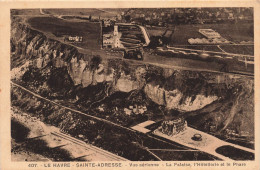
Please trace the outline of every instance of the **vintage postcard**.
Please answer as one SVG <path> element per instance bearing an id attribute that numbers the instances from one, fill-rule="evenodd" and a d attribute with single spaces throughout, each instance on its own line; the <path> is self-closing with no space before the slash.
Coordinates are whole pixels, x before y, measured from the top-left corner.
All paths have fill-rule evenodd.
<path id="1" fill-rule="evenodd" d="M 78 169 L 82 168 L 101 169 L 202 169 L 259 169 L 259 82 L 259 66 L 259 55 L 260 1 L 236 2 L 213 1 L 189 2 L 154 1 L 134 2 L 105 1 L 95 2 L 37 2 L 1 2 L 1 76 L 0 97 L 1 103 L 1 157 L 0 165 L 1 169 Z"/>

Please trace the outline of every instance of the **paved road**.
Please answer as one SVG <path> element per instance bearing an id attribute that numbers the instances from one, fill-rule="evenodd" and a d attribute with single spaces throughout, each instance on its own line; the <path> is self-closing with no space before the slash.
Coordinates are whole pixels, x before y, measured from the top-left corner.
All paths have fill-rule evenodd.
<path id="1" fill-rule="evenodd" d="M 211 62 L 199 60 L 195 60 L 184 58 L 165 57 L 157 55 L 151 54 L 147 54 L 144 58 L 144 62 L 142 63 L 156 65 L 161 67 L 177 69 L 183 70 L 198 71 L 202 71 L 216 73 L 225 74 L 229 75 L 230 74 L 239 74 L 249 76 L 253 76 L 253 68 L 252 66 L 248 67 L 248 71 L 243 69 L 239 66 L 231 65 L 229 68 L 229 72 L 226 72 L 220 71 L 227 65 L 224 63 Z"/>
<path id="2" fill-rule="evenodd" d="M 217 45 L 217 46 L 222 52 L 227 53 L 219 46 L 221 45 Z"/>

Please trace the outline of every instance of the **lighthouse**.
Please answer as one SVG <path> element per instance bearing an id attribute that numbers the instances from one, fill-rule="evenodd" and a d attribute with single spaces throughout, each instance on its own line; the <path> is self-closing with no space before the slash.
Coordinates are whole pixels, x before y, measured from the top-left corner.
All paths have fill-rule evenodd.
<path id="1" fill-rule="evenodd" d="M 115 25 L 114 28 L 114 36 L 117 36 L 118 34 L 118 25 Z"/>

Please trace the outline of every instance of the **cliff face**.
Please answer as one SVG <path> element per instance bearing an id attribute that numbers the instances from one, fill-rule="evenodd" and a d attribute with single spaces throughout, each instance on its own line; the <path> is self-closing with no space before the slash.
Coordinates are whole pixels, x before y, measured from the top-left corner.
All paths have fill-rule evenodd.
<path id="1" fill-rule="evenodd" d="M 161 88 L 157 85 L 158 86 L 152 86 L 151 84 L 147 84 L 144 90 L 148 97 L 149 97 L 155 102 L 161 105 L 165 105 L 168 109 L 174 109 L 182 111 L 191 111 L 198 110 L 209 104 L 210 104 L 218 99 L 218 97 L 214 95 L 208 96 L 206 97 L 205 95 L 197 94 L 196 96 L 192 97 L 190 96 L 184 99 L 184 94 L 180 91 L 177 89 L 171 90 L 173 91 L 168 91 L 163 88 Z M 185 100 L 181 103 L 180 105 L 181 100 Z"/>
<path id="2" fill-rule="evenodd" d="M 166 110 L 174 110 L 187 117 L 190 123 L 201 130 L 222 133 L 223 131 L 234 132 L 237 134 L 254 137 L 254 79 L 240 76 L 222 75 L 223 74 L 179 70 L 164 68 L 116 59 L 111 59 L 79 53 L 76 48 L 48 38 L 41 33 L 31 29 L 29 27 L 19 23 L 12 23 L 11 38 L 11 69 L 12 80 L 23 83 L 26 86 L 31 88 L 35 91 L 48 97 L 62 97 L 77 101 L 81 104 L 92 103 L 103 98 L 108 98 L 117 92 L 129 93 L 136 92 L 143 92 L 146 98 L 143 100 L 149 100 Z M 157 114 L 151 110 L 149 114 Z M 120 98 L 123 100 L 129 100 L 125 98 Z"/>

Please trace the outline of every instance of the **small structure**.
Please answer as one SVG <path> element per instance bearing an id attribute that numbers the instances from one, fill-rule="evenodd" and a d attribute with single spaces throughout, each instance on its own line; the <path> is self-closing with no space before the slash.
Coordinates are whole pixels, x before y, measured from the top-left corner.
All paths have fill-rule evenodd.
<path id="1" fill-rule="evenodd" d="M 199 29 L 199 32 L 203 35 L 209 39 L 217 38 L 221 38 L 221 35 L 217 32 L 211 29 Z"/>
<path id="2" fill-rule="evenodd" d="M 196 39 L 192 38 L 188 39 L 188 42 L 191 44 L 228 44 L 231 42 L 229 41 L 224 38 L 217 32 L 211 29 L 199 29 L 199 33 L 200 33 L 207 38 L 194 38 Z"/>
<path id="3" fill-rule="evenodd" d="M 148 46 L 150 42 L 150 38 L 148 33 L 145 27 L 134 24 L 122 23 L 115 23 L 113 32 L 111 32 L 108 34 L 103 34 L 103 47 L 106 48 L 114 48 L 123 49 L 130 48 L 134 48 L 137 46 Z"/>
<path id="4" fill-rule="evenodd" d="M 103 34 L 103 47 L 106 48 L 113 48 L 114 46 L 114 36 L 110 34 Z"/>
<path id="5" fill-rule="evenodd" d="M 83 37 L 81 36 L 68 36 L 66 39 L 71 42 L 82 42 L 83 41 Z"/>
<path id="6" fill-rule="evenodd" d="M 171 120 L 167 120 L 162 122 L 162 127 L 161 129 L 162 133 L 166 134 L 170 136 L 172 136 L 184 131 L 187 129 L 187 122 L 182 118 L 176 118 L 178 119 Z"/>
<path id="7" fill-rule="evenodd" d="M 202 135 L 200 134 L 194 134 L 192 138 L 191 139 L 195 141 L 202 141 Z"/>
<path id="8" fill-rule="evenodd" d="M 208 39 L 204 38 L 200 39 L 201 38 L 194 38 L 196 39 L 192 38 L 188 39 L 189 44 L 215 44 L 213 45 L 218 44 L 230 44 L 230 41 L 227 40 L 222 37 L 218 38 L 212 38 Z"/>
<path id="9" fill-rule="evenodd" d="M 110 34 L 103 34 L 103 48 L 122 48 L 123 50 L 124 46 L 121 43 L 120 39 L 121 35 L 122 34 L 117 32 L 116 34 L 108 33 Z"/>

